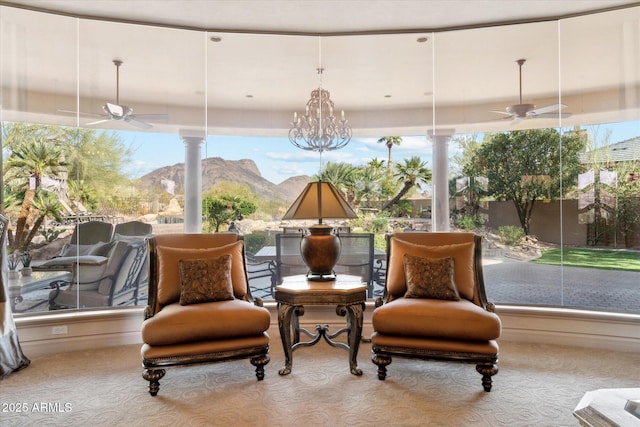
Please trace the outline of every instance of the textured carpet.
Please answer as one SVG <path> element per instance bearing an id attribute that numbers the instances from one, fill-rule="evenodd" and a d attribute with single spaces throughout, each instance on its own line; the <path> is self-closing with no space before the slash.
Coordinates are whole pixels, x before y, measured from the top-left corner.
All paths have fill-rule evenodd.
<path id="1" fill-rule="evenodd" d="M 256 380 L 253 367 L 246 361 L 171 369 L 162 380 L 159 395 L 152 398 L 147 391 L 147 382 L 141 378 L 139 346 L 128 346 L 34 357 L 30 367 L 0 382 L 0 426 L 174 426 L 555 426 L 575 426 L 579 424 L 571 413 L 587 390 L 639 387 L 637 373 L 638 354 L 568 347 L 502 342 L 498 374 L 494 378 L 493 390 L 488 394 L 482 390 L 480 376 L 473 365 L 394 359 L 385 381 L 378 381 L 375 367 L 370 360 L 370 345 L 362 344 L 358 362 L 365 374 L 361 377 L 352 376 L 349 371 L 346 351 L 331 347 L 322 342 L 312 348 L 302 348 L 294 352 L 292 374 L 281 378 L 277 371 L 285 362 L 278 337 L 272 340 L 272 360 L 266 367 L 266 379 L 260 383 Z"/>

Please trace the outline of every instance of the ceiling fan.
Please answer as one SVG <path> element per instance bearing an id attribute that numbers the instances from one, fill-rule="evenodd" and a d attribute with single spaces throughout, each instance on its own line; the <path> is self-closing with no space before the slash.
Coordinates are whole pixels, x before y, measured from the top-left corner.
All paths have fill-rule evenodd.
<path id="1" fill-rule="evenodd" d="M 116 68 L 116 99 L 115 103 L 107 102 L 101 107 L 106 115 L 100 115 L 88 113 L 79 113 L 86 116 L 97 116 L 101 119 L 85 124 L 89 126 L 107 122 L 112 120 L 123 121 L 141 129 L 148 129 L 153 126 L 144 120 L 157 121 L 164 121 L 168 120 L 168 115 L 164 114 L 150 114 L 134 115 L 131 107 L 119 103 L 119 71 L 120 67 L 124 62 L 120 60 L 112 60 Z M 72 113 L 76 112 L 66 111 Z"/>
<path id="2" fill-rule="evenodd" d="M 538 108 L 533 104 L 522 104 L 522 67 L 526 60 L 524 59 L 519 59 L 515 62 L 519 65 L 519 104 L 517 104 L 506 107 L 506 111 L 501 111 L 493 110 L 490 112 L 510 116 L 504 119 L 513 119 L 515 124 L 516 123 L 523 119 L 538 118 L 556 118 L 560 117 L 565 118 L 570 117 L 572 113 L 553 113 L 568 107 L 563 104 L 554 104 Z"/>

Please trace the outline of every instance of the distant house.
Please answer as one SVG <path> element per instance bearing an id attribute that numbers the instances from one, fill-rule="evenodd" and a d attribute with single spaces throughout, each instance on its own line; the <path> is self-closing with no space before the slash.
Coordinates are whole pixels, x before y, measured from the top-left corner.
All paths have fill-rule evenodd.
<path id="1" fill-rule="evenodd" d="M 602 147 L 580 154 L 580 161 L 585 171 L 578 176 L 578 196 L 579 222 L 588 224 L 587 235 L 588 244 L 610 244 L 614 239 L 617 232 L 628 248 L 640 243 L 640 229 L 637 213 L 638 199 L 637 195 L 627 193 L 626 195 L 616 194 L 615 189 L 625 182 L 635 182 L 640 180 L 640 136 Z M 619 168 L 624 163 L 627 167 Z"/>
<path id="2" fill-rule="evenodd" d="M 599 148 L 594 150 L 585 152 L 580 154 L 580 162 L 583 164 L 587 164 L 594 161 L 605 163 L 634 162 L 640 162 L 640 136 Z"/>

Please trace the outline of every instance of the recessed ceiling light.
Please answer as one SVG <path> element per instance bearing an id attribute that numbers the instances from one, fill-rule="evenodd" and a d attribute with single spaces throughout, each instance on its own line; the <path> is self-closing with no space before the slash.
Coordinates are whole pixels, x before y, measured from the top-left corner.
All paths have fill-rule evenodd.
<path id="1" fill-rule="evenodd" d="M 393 96 L 389 94 L 387 94 L 383 96 L 386 98 L 390 98 Z"/>
<path id="2" fill-rule="evenodd" d="M 222 38 L 218 36 L 212 36 L 211 38 L 210 36 L 210 41 L 216 43 L 221 42 L 222 40 Z"/>
<path id="3" fill-rule="evenodd" d="M 416 41 L 419 43 L 424 43 L 428 41 L 428 37 L 424 36 L 423 37 L 419 37 Z"/>
<path id="4" fill-rule="evenodd" d="M 253 98 L 253 95 L 249 94 L 245 95 L 246 98 Z"/>

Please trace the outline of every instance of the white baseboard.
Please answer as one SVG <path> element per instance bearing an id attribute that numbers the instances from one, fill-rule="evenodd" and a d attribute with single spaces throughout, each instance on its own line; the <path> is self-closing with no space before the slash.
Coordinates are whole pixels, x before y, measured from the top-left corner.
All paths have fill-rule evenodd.
<path id="1" fill-rule="evenodd" d="M 630 315 L 587 311 L 511 306 L 498 306 L 496 310 L 501 319 L 503 326 L 501 341 L 510 341 L 565 345 L 621 351 L 640 352 L 640 315 Z M 140 327 L 143 320 L 143 308 L 137 307 L 117 310 L 63 313 L 39 316 L 19 317 L 15 319 L 22 348 L 27 356 L 33 357 L 41 355 L 127 344 L 141 344 Z M 334 330 L 344 326 L 344 319 L 336 315 L 334 306 L 312 306 L 305 308 L 305 315 L 300 319 L 301 326 L 311 329 L 317 324 L 327 324 Z M 273 345 L 280 345 L 275 302 L 264 304 L 271 312 L 271 324 L 269 332 Z M 365 337 L 371 334 L 371 314 L 373 307 L 370 303 L 365 310 L 363 333 Z"/>

